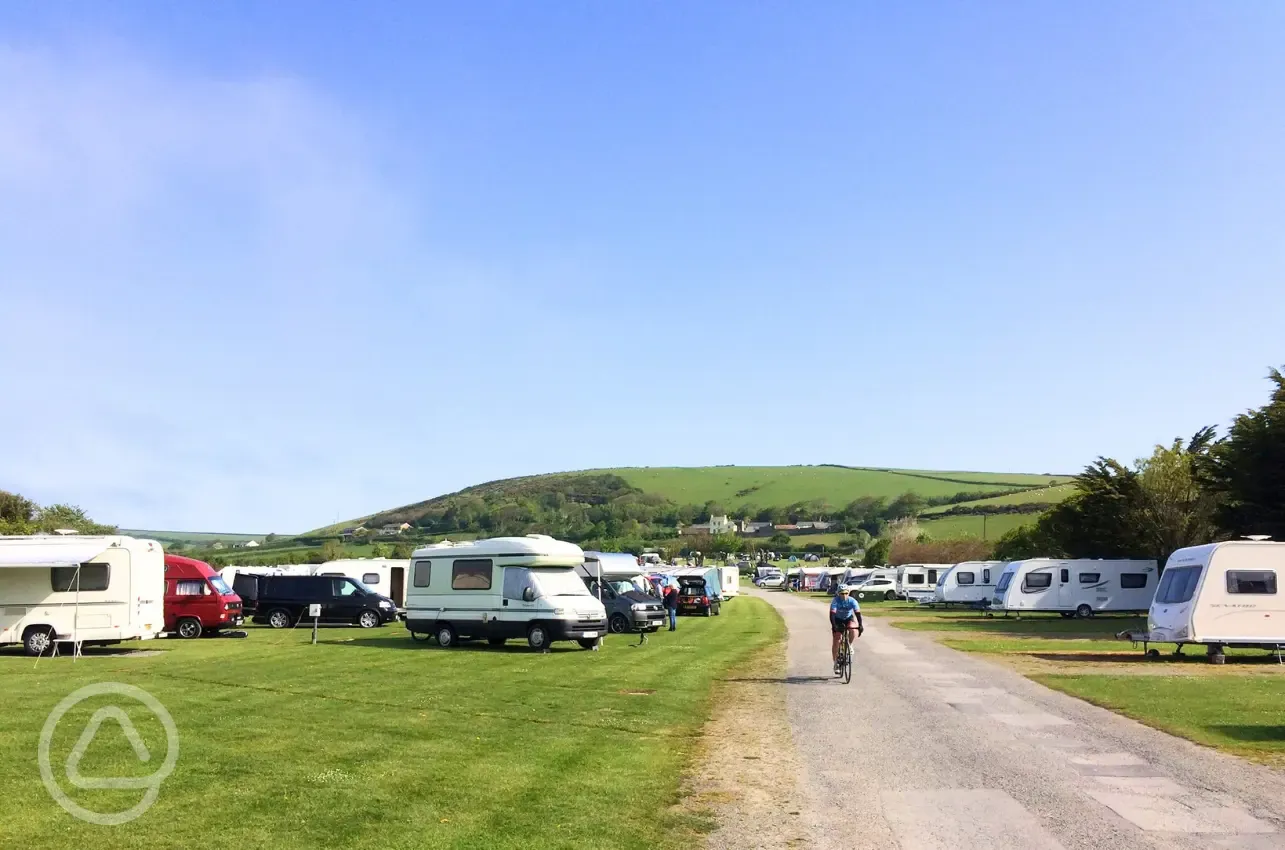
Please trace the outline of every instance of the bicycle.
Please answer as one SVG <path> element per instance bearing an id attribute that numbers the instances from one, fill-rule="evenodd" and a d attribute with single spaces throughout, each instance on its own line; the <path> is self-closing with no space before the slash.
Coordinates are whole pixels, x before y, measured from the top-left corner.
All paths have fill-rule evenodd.
<path id="1" fill-rule="evenodd" d="M 839 671 L 837 675 L 842 677 L 844 684 L 850 683 L 852 676 L 852 651 L 851 640 L 848 629 L 845 628 L 842 633 L 840 642 L 838 659 Z"/>

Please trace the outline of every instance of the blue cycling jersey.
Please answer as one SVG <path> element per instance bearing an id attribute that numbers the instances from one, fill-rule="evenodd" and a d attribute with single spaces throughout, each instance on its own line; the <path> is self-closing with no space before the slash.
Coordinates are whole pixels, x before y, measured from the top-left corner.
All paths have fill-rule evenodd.
<path id="1" fill-rule="evenodd" d="M 853 619 L 860 608 L 858 602 L 850 597 L 845 600 L 841 595 L 832 601 L 830 608 L 830 617 L 835 620 L 842 621 Z"/>

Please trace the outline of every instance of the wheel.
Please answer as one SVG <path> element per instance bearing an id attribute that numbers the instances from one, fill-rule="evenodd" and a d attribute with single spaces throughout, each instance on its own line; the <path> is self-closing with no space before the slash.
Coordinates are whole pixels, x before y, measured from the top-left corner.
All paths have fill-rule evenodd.
<path id="1" fill-rule="evenodd" d="M 1091 606 L 1087 604 L 1080 604 L 1075 611 L 1075 615 L 1077 618 L 1084 619 L 1091 617 L 1093 612 Z"/>
<path id="2" fill-rule="evenodd" d="M 1158 649 L 1149 649 L 1146 653 L 1147 657 L 1152 660 L 1158 660 L 1160 657 L 1160 653 Z"/>
<path id="3" fill-rule="evenodd" d="M 198 638 L 202 633 L 202 627 L 198 619 L 192 618 L 183 618 L 177 624 L 177 633 L 181 638 L 188 639 Z"/>
<path id="4" fill-rule="evenodd" d="M 618 634 L 629 632 L 629 625 L 628 618 L 622 613 L 614 613 L 609 620 L 609 631 Z"/>
<path id="5" fill-rule="evenodd" d="M 437 644 L 442 648 L 449 648 L 454 646 L 456 642 L 456 636 L 452 627 L 448 624 L 438 625 L 436 632 Z"/>
<path id="6" fill-rule="evenodd" d="M 269 613 L 268 620 L 269 625 L 275 629 L 282 629 L 289 628 L 292 624 L 291 617 L 288 611 L 281 609 L 274 609 Z"/>
<path id="7" fill-rule="evenodd" d="M 600 642 L 600 638 L 595 638 L 591 639 L 582 639 L 578 640 L 579 645 L 584 649 L 589 650 L 596 650 L 599 646 Z"/>
<path id="8" fill-rule="evenodd" d="M 895 592 L 891 590 L 885 592 L 884 597 L 884 601 L 891 601 L 896 600 L 897 596 Z"/>
<path id="9" fill-rule="evenodd" d="M 702 614 L 706 617 L 712 616 L 712 606 L 707 606 Z"/>
<path id="10" fill-rule="evenodd" d="M 530 626 L 527 634 L 529 647 L 536 650 L 547 650 L 551 641 L 547 627 L 539 623 Z"/>
<path id="11" fill-rule="evenodd" d="M 721 613 L 721 605 L 715 605 L 713 611 L 714 616 L 719 616 Z"/>
<path id="12" fill-rule="evenodd" d="M 51 628 L 38 626 L 29 628 L 24 635 L 24 649 L 27 656 L 37 657 L 43 655 L 52 649 L 54 641 L 54 633 Z"/>
<path id="13" fill-rule="evenodd" d="M 488 639 L 488 644 L 493 647 L 501 647 L 505 645 L 507 639 L 500 637 L 492 637 Z"/>
<path id="14" fill-rule="evenodd" d="M 358 618 L 358 625 L 364 629 L 370 629 L 380 626 L 380 619 L 378 613 L 368 610 L 361 612 Z"/>
<path id="15" fill-rule="evenodd" d="M 850 683 L 852 678 L 852 661 L 851 652 L 849 649 L 843 664 L 843 680 L 845 684 Z"/>

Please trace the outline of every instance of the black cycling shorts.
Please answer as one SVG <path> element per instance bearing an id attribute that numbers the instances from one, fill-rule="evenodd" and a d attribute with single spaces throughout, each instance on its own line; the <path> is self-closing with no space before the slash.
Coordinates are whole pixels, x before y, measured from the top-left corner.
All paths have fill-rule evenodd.
<path id="1" fill-rule="evenodd" d="M 839 620 L 831 617 L 832 633 L 840 633 L 849 628 L 858 628 L 859 624 L 855 617 L 845 620 Z"/>

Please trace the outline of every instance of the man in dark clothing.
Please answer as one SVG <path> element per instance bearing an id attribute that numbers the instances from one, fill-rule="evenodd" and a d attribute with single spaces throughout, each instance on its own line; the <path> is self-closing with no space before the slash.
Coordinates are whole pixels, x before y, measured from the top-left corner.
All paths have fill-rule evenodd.
<path id="1" fill-rule="evenodd" d="M 674 631 L 676 628 L 676 612 L 678 604 L 678 590 L 671 584 L 665 588 L 663 599 L 663 604 L 667 611 L 669 620 L 669 631 Z"/>

